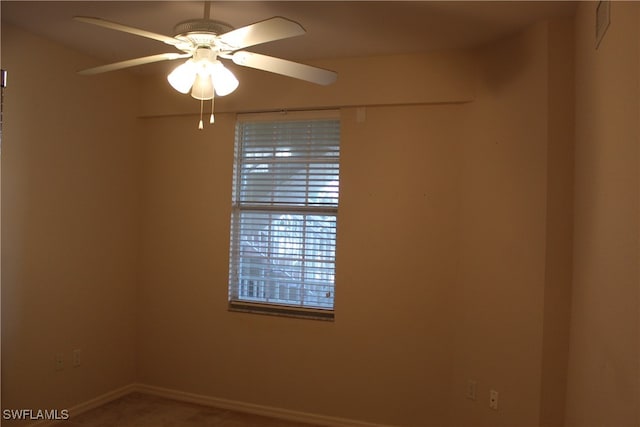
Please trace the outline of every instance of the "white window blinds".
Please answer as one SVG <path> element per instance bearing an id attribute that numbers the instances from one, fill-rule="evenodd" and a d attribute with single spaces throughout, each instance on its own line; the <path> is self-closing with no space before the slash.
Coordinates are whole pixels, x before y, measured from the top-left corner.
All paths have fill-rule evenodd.
<path id="1" fill-rule="evenodd" d="M 336 216 L 338 207 L 339 179 L 340 125 L 338 117 L 291 119 L 287 117 L 283 120 L 239 119 L 236 131 L 236 154 L 234 175 L 229 285 L 229 299 L 231 309 L 332 318 L 334 294 L 336 231 Z"/>

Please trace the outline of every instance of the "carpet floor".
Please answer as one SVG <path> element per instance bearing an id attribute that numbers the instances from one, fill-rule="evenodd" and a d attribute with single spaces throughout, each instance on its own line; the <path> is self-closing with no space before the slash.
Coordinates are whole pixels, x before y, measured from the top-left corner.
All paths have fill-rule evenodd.
<path id="1" fill-rule="evenodd" d="M 83 413 L 77 416 L 71 415 L 68 420 L 57 423 L 54 427 L 315 427 L 310 424 L 282 420 L 261 416 L 187 403 L 139 393 L 133 393 Z"/>

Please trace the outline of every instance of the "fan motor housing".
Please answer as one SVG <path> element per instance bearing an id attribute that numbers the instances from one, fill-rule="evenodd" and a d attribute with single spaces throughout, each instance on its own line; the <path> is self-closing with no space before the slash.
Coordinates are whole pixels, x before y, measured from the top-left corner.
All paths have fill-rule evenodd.
<path id="1" fill-rule="evenodd" d="M 220 35 L 233 30 L 233 27 L 223 22 L 205 19 L 196 19 L 180 22 L 174 28 L 175 37 L 187 37 L 194 34 L 201 34 L 203 33 L 216 35 Z"/>

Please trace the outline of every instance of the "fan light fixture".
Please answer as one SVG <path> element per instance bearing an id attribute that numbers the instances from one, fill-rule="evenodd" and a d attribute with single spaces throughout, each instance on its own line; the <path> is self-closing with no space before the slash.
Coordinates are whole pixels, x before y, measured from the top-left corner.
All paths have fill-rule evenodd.
<path id="1" fill-rule="evenodd" d="M 174 69 L 167 77 L 168 81 L 174 89 L 181 93 L 186 94 L 190 91 L 192 97 L 201 101 L 201 117 L 202 114 L 202 101 L 212 99 L 212 111 L 210 119 L 210 123 L 214 123 L 213 108 L 213 100 L 215 95 L 221 96 L 225 96 L 233 92 L 238 87 L 239 83 L 236 77 L 221 62 L 217 60 L 215 52 L 211 49 L 207 47 L 198 47 L 194 53 L 193 58 L 188 60 Z M 202 116 L 199 124 L 199 128 L 202 129 Z"/>
<path id="2" fill-rule="evenodd" d="M 224 96 L 230 94 L 238 87 L 239 83 L 233 73 L 225 67 L 221 62 L 217 60 L 214 52 L 210 48 L 201 47 L 196 50 L 193 58 L 178 66 L 169 74 L 167 78 L 172 87 L 181 93 L 186 94 L 191 90 L 191 96 L 200 100 L 208 100 L 214 98 L 214 88 L 216 96 Z"/>

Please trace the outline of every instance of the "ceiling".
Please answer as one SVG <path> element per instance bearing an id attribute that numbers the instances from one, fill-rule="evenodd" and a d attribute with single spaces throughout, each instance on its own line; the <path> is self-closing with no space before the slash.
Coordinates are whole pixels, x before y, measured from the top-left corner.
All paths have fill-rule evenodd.
<path id="1" fill-rule="evenodd" d="M 482 44 L 507 35 L 542 19 L 572 15 L 575 8 L 575 2 L 514 1 L 449 1 L 441 2 L 419 1 L 352 1 L 216 1 L 211 3 L 211 18 L 229 24 L 235 28 L 276 16 L 282 16 L 299 22 L 308 32 L 303 36 L 252 47 L 247 50 L 298 61 L 316 59 L 425 52 L 432 50 L 467 47 Z M 0 4 L 2 24 L 9 23 L 97 58 L 101 64 L 166 52 L 177 52 L 174 48 L 160 42 L 71 20 L 74 15 L 98 17 L 161 34 L 173 36 L 173 27 L 178 22 L 204 16 L 204 2 L 179 1 L 13 1 L 2 0 Z M 136 67 L 137 72 L 151 72 L 155 64 Z"/>

